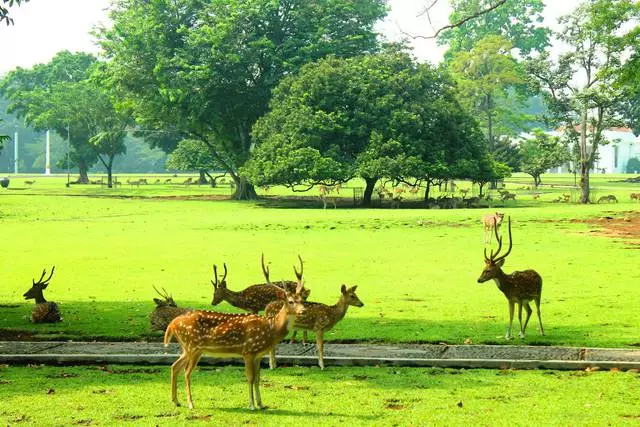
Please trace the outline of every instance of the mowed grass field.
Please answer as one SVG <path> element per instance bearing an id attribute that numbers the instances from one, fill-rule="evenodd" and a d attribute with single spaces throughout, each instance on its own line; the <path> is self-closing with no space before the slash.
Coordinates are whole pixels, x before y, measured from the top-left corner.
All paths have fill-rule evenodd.
<path id="1" fill-rule="evenodd" d="M 506 426 L 521 425 L 570 425 L 574 426 L 637 425 L 640 415 L 637 405 L 639 374 L 630 372 L 582 372 L 471 370 L 399 368 L 331 368 L 324 370 L 297 367 L 263 371 L 262 377 L 262 396 L 268 410 L 253 412 L 246 410 L 247 394 L 243 369 L 239 367 L 200 367 L 191 378 L 195 409 L 177 408 L 170 402 L 169 367 L 98 366 L 94 367 L 32 367 L 0 367 L 0 420 L 9 425 L 59 426 L 78 425 L 267 425 L 289 426 L 312 425 L 326 426 L 413 425 L 434 425 L 451 426 L 474 425 Z M 178 396 L 184 404 L 185 394 L 183 381 L 179 381 Z"/>
<path id="2" fill-rule="evenodd" d="M 621 203 L 583 206 L 548 201 L 568 190 L 563 186 L 572 182 L 573 176 L 563 176 L 554 187 L 544 186 L 546 201 L 531 200 L 518 177 L 506 187 L 520 193 L 516 202 L 498 203 L 491 209 L 320 209 L 321 203 L 306 204 L 312 208 L 279 208 L 272 202 L 236 202 L 215 199 L 229 194 L 230 189 L 175 185 L 124 186 L 111 190 L 97 186 L 63 186 L 67 179 L 38 177 L 32 186 L 21 185 L 23 177 L 14 177 L 9 190 L 0 190 L 0 305 L 0 328 L 6 337 L 21 330 L 41 339 L 86 339 L 133 340 L 150 338 L 148 314 L 153 310 L 154 286 L 167 289 L 181 306 L 212 310 L 212 264 L 228 264 L 228 286 L 235 291 L 263 280 L 259 263 L 262 252 L 270 263 L 272 279 L 292 279 L 298 253 L 304 258 L 306 286 L 312 290 L 310 300 L 333 304 L 338 300 L 340 284 L 357 285 L 364 308 L 350 308 L 344 320 L 325 337 L 329 341 L 464 343 L 503 343 L 508 317 L 507 301 L 492 282 L 476 283 L 484 264 L 482 215 L 500 209 L 512 217 L 514 247 L 505 264 L 505 272 L 533 268 L 543 276 L 542 316 L 547 336 L 537 333 L 538 319 L 531 318 L 526 344 L 622 347 L 640 345 L 638 309 L 640 302 L 637 240 L 619 237 L 612 238 L 597 232 L 604 223 L 587 223 L 583 221 L 605 217 L 623 220 L 632 217 L 638 205 L 629 199 L 629 193 L 640 189 L 640 185 L 609 181 L 623 178 L 593 176 L 599 192 L 616 194 Z M 22 295 L 31 285 L 31 280 L 55 264 L 57 270 L 44 296 L 59 303 L 65 321 L 52 325 L 32 325 L 28 320 L 34 302 L 23 300 Z M 234 312 L 225 302 L 214 309 Z"/>

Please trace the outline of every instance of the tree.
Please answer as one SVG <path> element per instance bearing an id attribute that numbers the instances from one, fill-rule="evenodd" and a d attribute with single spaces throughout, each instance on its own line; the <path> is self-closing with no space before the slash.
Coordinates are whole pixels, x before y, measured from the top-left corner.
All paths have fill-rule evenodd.
<path id="1" fill-rule="evenodd" d="M 490 182 L 494 182 L 505 179 L 511 175 L 511 169 L 503 163 L 497 161 L 489 154 L 482 157 L 479 162 L 474 163 L 470 165 L 468 173 L 473 184 L 477 184 L 479 187 L 479 196 L 483 197 L 483 189 L 486 184 Z"/>
<path id="2" fill-rule="evenodd" d="M 205 144 L 198 140 L 185 139 L 180 142 L 177 147 L 169 156 L 166 164 L 167 169 L 187 171 L 192 170 L 198 170 L 200 175 L 199 179 L 199 183 L 203 184 L 207 182 L 206 175 L 210 178 L 211 185 L 215 187 L 215 178 L 208 172 L 214 169 L 221 167 L 213 157 Z"/>
<path id="3" fill-rule="evenodd" d="M 482 39 L 469 51 L 461 51 L 456 53 L 449 64 L 448 68 L 458 85 L 459 97 L 461 103 L 480 120 L 489 144 L 489 150 L 493 152 L 500 136 L 513 134 L 524 121 L 525 117 L 521 116 L 518 111 L 518 107 L 524 106 L 524 99 L 518 99 L 515 90 L 516 86 L 524 84 L 525 80 L 516 61 L 510 54 L 512 46 L 509 41 L 499 36 L 492 35 Z"/>
<path id="4" fill-rule="evenodd" d="M 180 133 L 182 139 L 197 139 L 206 145 L 217 162 L 229 173 L 236 183 L 235 199 L 249 199 L 257 197 L 253 185 L 238 173 L 239 168 L 249 159 L 253 145 L 250 131 L 256 120 L 266 113 L 272 90 L 284 76 L 295 73 L 303 64 L 331 54 L 342 58 L 377 49 L 377 41 L 373 25 L 386 14 L 385 0 L 358 0 L 349 2 L 326 0 L 310 2 L 303 0 L 272 1 L 248 0 L 168 2 L 164 0 L 117 0 L 111 12 L 113 26 L 100 32 L 101 45 L 109 59 L 110 72 L 106 81 L 124 90 L 128 95 L 137 122 L 142 129 L 167 130 Z"/>
<path id="5" fill-rule="evenodd" d="M 570 154 L 567 146 L 562 144 L 559 137 L 550 135 L 540 129 L 534 129 L 532 133 L 532 138 L 523 139 L 520 145 L 520 150 L 522 158 L 522 162 L 521 167 L 522 171 L 532 176 L 534 180 L 534 185 L 536 189 L 541 182 L 541 175 L 548 169 L 562 165 L 570 159 Z"/>
<path id="6" fill-rule="evenodd" d="M 451 80 L 427 64 L 415 64 L 407 54 L 391 47 L 380 54 L 368 55 L 348 59 L 330 58 L 306 65 L 297 74 L 284 79 L 274 91 L 270 112 L 260 119 L 252 130 L 257 147 L 252 158 L 242 170 L 257 185 L 280 184 L 304 191 L 318 184 L 332 185 L 359 176 L 366 181 L 362 204 L 369 205 L 376 182 L 384 177 L 413 184 L 430 178 L 455 176 L 453 165 L 459 159 L 470 158 L 482 151 L 484 140 L 475 123 L 455 101 Z"/>
<path id="7" fill-rule="evenodd" d="M 581 196 L 581 203 L 589 203 L 590 188 L 589 177 L 597 156 L 599 146 L 606 142 L 603 137 L 603 132 L 607 127 L 621 125 L 621 117 L 617 112 L 625 97 L 624 90 L 615 84 L 622 69 L 623 48 L 618 41 L 618 34 L 632 18 L 632 13 L 637 6 L 630 0 L 595 0 L 581 5 L 570 15 L 563 17 L 560 21 L 564 26 L 563 30 L 555 35 L 559 40 L 570 46 L 570 51 L 560 56 L 557 61 L 552 61 L 547 52 L 537 59 L 529 61 L 527 68 L 528 74 L 533 77 L 532 83 L 543 90 L 550 109 L 550 121 L 562 126 L 568 140 L 578 140 Z"/>
<path id="8" fill-rule="evenodd" d="M 87 85 L 79 83 L 88 77 L 90 67 L 97 61 L 91 54 L 79 53 L 73 54 L 67 51 L 61 51 L 48 64 L 36 64 L 32 69 L 19 68 L 7 74 L 0 84 L 0 93 L 10 101 L 8 111 L 22 118 L 37 130 L 53 129 L 60 137 L 67 139 L 70 135 L 71 160 L 79 169 L 80 183 L 88 183 L 88 170 L 97 160 L 96 152 L 88 143 L 91 134 L 87 126 L 87 114 L 89 110 L 87 104 L 78 102 L 79 98 L 92 103 L 94 97 L 86 94 Z"/>
<path id="9" fill-rule="evenodd" d="M 14 4 L 19 6 L 21 3 L 25 3 L 30 0 L 2 0 L 2 4 L 0 4 L 0 25 L 4 21 L 8 25 L 13 24 L 13 19 L 9 15 L 9 7 L 15 6 Z"/>
<path id="10" fill-rule="evenodd" d="M 550 30 L 542 26 L 544 5 L 542 0 L 512 0 L 504 2 L 493 0 L 452 0 L 451 5 L 453 9 L 449 19 L 451 23 L 462 23 L 440 33 L 438 37 L 438 43 L 442 45 L 448 45 L 448 50 L 445 56 L 447 60 L 452 59 L 456 53 L 469 51 L 488 35 L 500 36 L 518 50 L 522 56 L 527 56 L 532 52 L 542 52 L 549 44 Z"/>

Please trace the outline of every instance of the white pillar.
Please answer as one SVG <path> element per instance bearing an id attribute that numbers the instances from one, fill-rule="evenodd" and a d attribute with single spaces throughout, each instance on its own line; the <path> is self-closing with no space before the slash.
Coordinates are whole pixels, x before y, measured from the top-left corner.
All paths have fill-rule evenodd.
<path id="1" fill-rule="evenodd" d="M 14 173 L 17 174 L 18 172 L 18 152 L 19 142 L 18 138 L 19 138 L 18 132 L 14 132 Z"/>
<path id="2" fill-rule="evenodd" d="M 48 129 L 46 132 L 46 141 L 45 162 L 45 175 L 49 175 L 51 174 L 50 163 L 50 132 Z"/>

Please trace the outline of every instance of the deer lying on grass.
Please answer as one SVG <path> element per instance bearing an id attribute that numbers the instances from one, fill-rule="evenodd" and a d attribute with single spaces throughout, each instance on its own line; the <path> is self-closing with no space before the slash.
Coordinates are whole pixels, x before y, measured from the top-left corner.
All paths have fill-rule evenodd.
<path id="1" fill-rule="evenodd" d="M 25 179 L 24 184 L 29 186 L 33 185 L 36 181 L 34 180 L 26 180 Z"/>
<path id="2" fill-rule="evenodd" d="M 262 356 L 270 352 L 274 346 L 284 338 L 290 329 L 297 315 L 304 311 L 301 295 L 304 286 L 300 280 L 293 294 L 277 287 L 277 296 L 282 302 L 282 306 L 275 316 L 269 318 L 254 314 L 233 314 L 204 311 L 193 311 L 178 317 L 169 324 L 164 337 L 165 346 L 169 344 L 171 338 L 175 336 L 182 349 L 182 353 L 171 369 L 171 380 L 172 400 L 176 406 L 180 406 L 177 396 L 177 386 L 176 377 L 179 371 L 184 370 L 188 404 L 190 409 L 194 408 L 190 386 L 190 376 L 203 353 L 217 357 L 240 356 L 244 358 L 249 395 L 249 409 L 253 410 L 257 407 L 264 410 L 259 389 L 261 361 Z"/>
<path id="3" fill-rule="evenodd" d="M 47 302 L 43 295 L 43 290 L 47 288 L 55 270 L 55 266 L 53 266 L 49 277 L 45 280 L 43 280 L 46 274 L 46 269 L 43 269 L 43 273 L 38 281 L 32 280 L 32 287 L 23 295 L 26 300 L 31 299 L 35 299 L 36 306 L 32 309 L 31 321 L 34 323 L 53 323 L 62 321 L 57 303 L 53 302 Z"/>
<path id="4" fill-rule="evenodd" d="M 193 310 L 189 308 L 178 307 L 170 294 L 163 288 L 163 294 L 154 286 L 154 290 L 164 299 L 153 298 L 156 305 L 150 316 L 151 328 L 152 330 L 165 331 L 170 322 L 175 318 Z"/>
<path id="5" fill-rule="evenodd" d="M 337 303 L 333 306 L 329 306 L 321 303 L 309 302 L 304 301 L 304 312 L 296 316 L 291 343 L 293 343 L 295 338 L 295 332 L 299 329 L 303 330 L 303 345 L 307 341 L 307 331 L 314 331 L 316 335 L 316 342 L 320 368 L 324 370 L 324 334 L 333 328 L 345 315 L 349 306 L 361 307 L 364 305 L 355 293 L 357 286 L 350 287 L 348 290 L 344 284 L 341 287 L 341 295 Z M 265 316 L 274 316 L 281 310 L 283 302 L 279 301 L 274 301 L 268 305 L 265 311 Z M 275 345 L 270 352 L 270 368 L 276 368 Z"/>
<path id="6" fill-rule="evenodd" d="M 267 284 L 259 284 L 250 286 L 239 292 L 233 291 L 227 288 L 226 278 L 227 274 L 227 269 L 226 264 L 223 264 L 224 270 L 224 274 L 221 280 L 218 280 L 217 268 L 214 264 L 214 270 L 215 282 L 211 281 L 214 287 L 214 292 L 213 299 L 211 304 L 215 306 L 224 301 L 226 301 L 235 307 L 254 313 L 257 313 L 264 310 L 269 303 L 278 299 L 278 296 L 283 288 L 291 293 L 297 286 L 297 282 L 281 281 L 279 286 L 269 281 L 269 271 L 264 264 L 264 255 L 262 261 L 263 272 L 267 280 Z M 303 267 L 301 258 L 299 256 L 301 267 L 299 280 L 301 280 Z M 308 294 L 309 291 L 305 290 L 303 296 Z"/>
<path id="7" fill-rule="evenodd" d="M 485 244 L 490 243 L 492 234 L 493 234 L 493 230 L 499 228 L 502 222 L 504 217 L 504 213 L 500 212 L 495 212 L 495 214 L 488 214 L 483 217 L 484 235 L 485 236 L 484 240 Z"/>
<path id="8" fill-rule="evenodd" d="M 532 270 L 516 271 L 510 274 L 505 274 L 501 268 L 504 264 L 505 259 L 511 251 L 512 246 L 511 222 L 509 217 L 508 223 L 509 239 L 509 247 L 505 254 L 499 256 L 502 246 L 502 238 L 498 236 L 497 227 L 494 227 L 495 236 L 498 243 L 498 247 L 495 253 L 491 250 L 489 258 L 484 248 L 485 267 L 477 281 L 480 283 L 493 279 L 501 292 L 505 295 L 508 300 L 510 317 L 509 324 L 505 338 L 508 339 L 512 338 L 511 331 L 514 313 L 515 304 L 518 304 L 518 314 L 520 325 L 520 338 L 525 338 L 525 331 L 532 312 L 529 302 L 533 300 L 536 305 L 537 314 L 539 321 L 541 335 L 544 335 L 544 330 L 541 319 L 540 308 L 540 303 L 542 283 L 542 278 L 536 271 Z M 527 314 L 524 324 L 522 322 L 522 309 L 524 305 Z"/>

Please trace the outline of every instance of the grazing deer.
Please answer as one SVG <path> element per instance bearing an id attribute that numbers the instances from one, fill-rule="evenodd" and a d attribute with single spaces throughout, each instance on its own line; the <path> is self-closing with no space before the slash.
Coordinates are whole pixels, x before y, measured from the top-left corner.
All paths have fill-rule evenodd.
<path id="1" fill-rule="evenodd" d="M 510 340 L 514 311 L 514 305 L 518 304 L 518 314 L 520 325 L 520 338 L 525 338 L 525 331 L 531 315 L 532 311 L 529 303 L 532 299 L 535 303 L 540 326 L 541 335 L 544 335 L 544 330 L 541 319 L 540 308 L 540 303 L 542 283 L 542 278 L 535 270 L 516 271 L 510 274 L 505 274 L 501 269 L 504 264 L 505 259 L 511 251 L 512 247 L 511 221 L 509 216 L 508 222 L 509 244 L 509 248 L 503 255 L 499 255 L 502 248 L 502 239 L 497 232 L 497 227 L 493 227 L 498 244 L 495 254 L 492 250 L 488 258 L 486 248 L 484 249 L 485 267 L 477 281 L 480 283 L 493 279 L 498 287 L 508 299 L 510 319 L 509 324 L 505 338 Z M 522 322 L 522 309 L 524 305 L 527 314 L 524 324 Z"/>
<path id="2" fill-rule="evenodd" d="M 36 181 L 34 180 L 26 180 L 25 179 L 24 184 L 29 186 L 33 185 Z"/>
<path id="3" fill-rule="evenodd" d="M 139 187 L 140 183 L 140 180 L 131 180 L 127 179 L 126 181 L 129 185 Z"/>
<path id="4" fill-rule="evenodd" d="M 189 308 L 178 307 L 170 294 L 163 288 L 163 294 L 154 286 L 154 290 L 164 299 L 153 298 L 156 306 L 150 316 L 151 328 L 152 330 L 165 331 L 170 322 L 175 318 L 193 310 Z"/>
<path id="5" fill-rule="evenodd" d="M 485 238 L 484 240 L 485 244 L 491 243 L 491 237 L 493 233 L 494 228 L 499 228 L 503 220 L 504 216 L 504 212 L 495 212 L 495 214 L 488 214 L 483 217 L 484 232 Z"/>
<path id="6" fill-rule="evenodd" d="M 226 281 L 227 271 L 226 264 L 223 264 L 224 270 L 224 274 L 221 280 L 218 281 L 217 268 L 214 264 L 214 271 L 215 281 L 211 281 L 214 287 L 214 292 L 213 299 L 211 304 L 215 306 L 224 301 L 226 301 L 235 307 L 254 313 L 257 313 L 264 310 L 269 303 L 276 300 L 281 293 L 282 288 L 275 285 L 268 281 L 267 284 L 259 284 L 250 286 L 241 291 L 237 292 L 228 289 Z M 301 280 L 302 274 L 302 261 L 300 257 L 301 268 L 301 272 L 295 275 L 300 275 L 298 280 Z M 265 269 L 263 262 L 263 271 L 268 280 L 268 269 Z M 284 282 L 283 286 L 290 286 Z"/>
<path id="7" fill-rule="evenodd" d="M 47 288 L 55 270 L 55 266 L 54 265 L 49 276 L 46 280 L 43 280 L 46 274 L 46 269 L 43 269 L 43 273 L 38 281 L 32 280 L 32 287 L 23 295 L 26 300 L 31 299 L 35 299 L 36 306 L 32 309 L 31 322 L 36 323 L 53 323 L 62 321 L 57 303 L 53 302 L 47 302 L 43 295 L 43 290 Z"/>
<path id="8" fill-rule="evenodd" d="M 182 184 L 186 186 L 190 186 L 188 185 L 192 184 L 193 180 L 191 177 L 189 177 L 185 180 L 184 180 Z"/>
<path id="9" fill-rule="evenodd" d="M 249 395 L 249 409 L 253 411 L 257 407 L 264 410 L 259 389 L 260 375 L 260 359 L 287 335 L 297 315 L 303 312 L 304 308 L 301 297 L 303 283 L 299 280 L 295 293 L 290 293 L 278 288 L 277 296 L 282 302 L 282 307 L 274 317 L 265 317 L 254 314 L 231 314 L 206 311 L 194 311 L 178 317 L 168 325 L 164 338 L 164 345 L 168 345 L 174 335 L 182 349 L 182 353 L 171 369 L 171 382 L 172 400 L 176 406 L 180 406 L 177 396 L 177 373 L 184 369 L 188 404 L 190 409 L 194 408 L 190 386 L 190 376 L 203 353 L 217 357 L 240 356 L 244 358 Z"/>
<path id="10" fill-rule="evenodd" d="M 329 306 L 321 303 L 309 302 L 304 302 L 304 311 L 300 314 L 296 316 L 291 342 L 294 343 L 296 330 L 300 329 L 303 330 L 303 344 L 307 342 L 307 331 L 314 331 L 316 335 L 316 342 L 320 368 L 324 370 L 324 334 L 333 328 L 345 315 L 349 306 L 352 305 L 358 307 L 365 306 L 355 293 L 357 286 L 348 288 L 343 284 L 341 287 L 341 295 L 337 303 L 333 306 Z M 279 301 L 274 301 L 268 305 L 265 311 L 265 316 L 274 316 L 281 310 L 283 302 Z M 270 366 L 273 370 L 276 366 L 275 351 L 275 345 L 270 352 Z"/>
<path id="11" fill-rule="evenodd" d="M 171 178 L 167 178 L 169 179 L 165 179 L 164 184 L 171 184 L 172 180 Z"/>
<path id="12" fill-rule="evenodd" d="M 640 193 L 631 193 L 630 196 L 631 200 L 633 200 L 640 201 Z"/>

